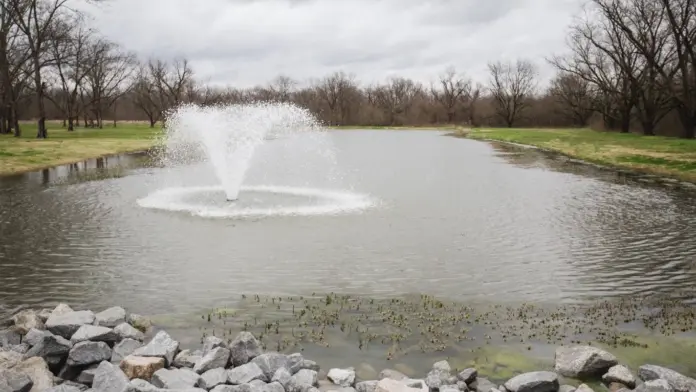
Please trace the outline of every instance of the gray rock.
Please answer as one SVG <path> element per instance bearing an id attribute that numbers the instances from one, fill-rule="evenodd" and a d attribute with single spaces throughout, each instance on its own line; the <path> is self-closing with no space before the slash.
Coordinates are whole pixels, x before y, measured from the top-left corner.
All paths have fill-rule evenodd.
<path id="1" fill-rule="evenodd" d="M 458 379 L 468 384 L 472 383 L 477 377 L 478 376 L 477 369 L 473 368 L 467 368 L 458 373 L 457 378 L 458 376 Z"/>
<path id="2" fill-rule="evenodd" d="M 142 343 L 136 340 L 132 339 L 126 338 L 114 346 L 110 360 L 113 364 L 118 364 L 126 357 L 132 354 L 138 348 L 142 347 Z"/>
<path id="3" fill-rule="evenodd" d="M 78 388 L 77 389 L 82 392 L 86 391 L 90 388 L 88 386 L 77 382 L 66 380 L 68 381 L 64 381 L 61 385 L 68 387 Z"/>
<path id="4" fill-rule="evenodd" d="M 146 381 L 141 379 L 136 378 L 130 381 L 130 392 L 160 392 L 159 388 L 158 388 Z"/>
<path id="5" fill-rule="evenodd" d="M 16 330 L 23 335 L 27 333 L 31 328 L 42 330 L 40 329 L 45 329 L 44 323 L 39 316 L 36 311 L 30 309 L 26 309 L 12 316 Z"/>
<path id="6" fill-rule="evenodd" d="M 74 311 L 69 305 L 62 303 L 61 303 L 55 307 L 50 313 L 47 319 L 48 320 L 52 315 L 57 316 L 62 315 L 68 313 L 74 312 Z"/>
<path id="7" fill-rule="evenodd" d="M 119 367 L 107 361 L 102 361 L 98 366 L 95 372 L 92 387 L 95 391 L 102 392 L 128 392 L 129 382 L 127 377 Z"/>
<path id="8" fill-rule="evenodd" d="M 140 341 L 144 341 L 145 337 L 144 333 L 133 327 L 127 323 L 122 323 L 113 328 L 114 333 L 118 336 L 119 340 L 127 339 L 131 339 Z"/>
<path id="9" fill-rule="evenodd" d="M 164 358 L 166 363 L 165 366 L 170 366 L 179 348 L 179 342 L 174 340 L 164 331 L 159 331 L 148 344 L 135 350 L 131 355 L 140 356 L 155 356 Z"/>
<path id="10" fill-rule="evenodd" d="M 683 375 L 673 370 L 663 367 L 655 365 L 648 365 L 640 366 L 638 374 L 641 380 L 646 381 L 651 381 L 659 379 L 662 379 L 668 382 L 671 387 L 677 392 L 691 392 L 696 391 L 696 381 L 692 378 Z M 656 384 L 655 388 L 659 388 L 660 386 Z"/>
<path id="11" fill-rule="evenodd" d="M 240 366 L 229 370 L 227 374 L 228 383 L 235 385 L 247 384 L 254 380 L 264 380 L 266 377 L 262 369 L 257 364 L 252 362 Z M 274 381 L 281 381 L 279 380 L 275 380 L 275 374 L 273 377 Z M 281 367 L 276 373 L 282 369 L 285 369 Z"/>
<path id="12" fill-rule="evenodd" d="M 573 346 L 571 347 L 558 347 L 555 353 L 555 371 L 565 377 L 582 378 L 602 375 L 610 368 L 618 364 L 616 357 L 609 353 L 596 347 L 588 346 Z"/>
<path id="13" fill-rule="evenodd" d="M 215 336 L 206 336 L 203 342 L 203 352 L 204 354 L 210 351 L 215 348 L 221 347 L 223 348 L 227 348 L 227 346 L 224 341 L 220 338 Z"/>
<path id="14" fill-rule="evenodd" d="M 271 380 L 273 382 L 277 382 L 281 384 L 286 391 L 292 380 L 292 374 L 288 369 L 284 368 L 279 368 L 274 374 Z M 263 378 L 263 372 L 258 367 L 258 371 Z M 258 366 L 253 364 L 251 365 Z M 247 365 L 242 365 L 245 366 Z"/>
<path id="15" fill-rule="evenodd" d="M 37 313 L 42 322 L 45 324 L 45 323 L 50 316 L 53 310 L 44 308 L 45 309 L 43 309 Z"/>
<path id="16" fill-rule="evenodd" d="M 292 375 L 293 375 L 303 368 L 302 365 L 304 360 L 305 360 L 301 353 L 294 353 L 287 356 L 287 368 L 291 374 Z"/>
<path id="17" fill-rule="evenodd" d="M 559 392 L 575 392 L 577 388 L 573 386 L 569 385 L 561 385 L 559 388 Z"/>
<path id="18" fill-rule="evenodd" d="M 161 369 L 153 374 L 151 382 L 155 387 L 170 389 L 181 389 L 194 388 L 200 382 L 200 375 L 189 369 Z"/>
<path id="19" fill-rule="evenodd" d="M 136 314 L 131 313 L 127 315 L 127 321 L 130 325 L 143 332 L 147 332 L 147 331 L 152 325 L 151 321 L 147 318 L 143 316 Z"/>
<path id="20" fill-rule="evenodd" d="M 403 380 L 409 377 L 406 376 L 406 375 L 396 370 L 390 369 L 385 369 L 380 372 L 378 376 L 379 380 L 381 380 L 387 378 L 395 380 Z"/>
<path id="21" fill-rule="evenodd" d="M 265 353 L 260 355 L 253 358 L 251 362 L 256 364 L 260 367 L 264 374 L 264 380 L 270 380 L 278 369 L 282 367 L 287 369 L 288 359 L 286 355 L 278 353 Z M 231 350 L 233 345 L 231 345 Z"/>
<path id="22" fill-rule="evenodd" d="M 377 380 L 367 380 L 369 381 L 365 381 L 359 382 L 355 384 L 355 388 L 357 392 L 375 392 L 375 390 L 379 381 Z M 384 377 L 387 378 L 389 377 Z"/>
<path id="23" fill-rule="evenodd" d="M 202 358 L 197 361 L 193 368 L 196 373 L 200 374 L 204 373 L 209 370 L 221 367 L 223 368 L 227 366 L 230 356 L 230 350 L 226 348 L 222 347 L 216 347 L 205 353 Z"/>
<path id="24" fill-rule="evenodd" d="M 192 352 L 192 351 L 187 349 L 183 350 L 177 354 L 173 363 L 173 366 L 179 368 L 193 368 L 196 362 L 202 358 L 202 353 L 199 351 Z"/>
<path id="25" fill-rule="evenodd" d="M 468 392 L 469 390 L 469 388 L 466 382 L 459 380 L 456 384 L 460 392 Z"/>
<path id="26" fill-rule="evenodd" d="M 5 392 L 29 392 L 33 386 L 33 382 L 28 375 L 11 370 L 0 370 L 0 391 Z"/>
<path id="27" fill-rule="evenodd" d="M 318 376 L 317 372 L 312 370 L 306 369 L 302 369 L 292 376 L 294 381 L 297 385 L 301 385 L 318 386 Z"/>
<path id="28" fill-rule="evenodd" d="M 215 368 L 207 371 L 200 376 L 200 380 L 198 386 L 207 390 L 209 390 L 220 384 L 225 384 L 227 381 L 227 371 L 223 368 Z"/>
<path id="29" fill-rule="evenodd" d="M 99 365 L 93 365 L 84 370 L 79 374 L 75 380 L 76 382 L 90 386 L 93 384 L 94 378 L 97 371 Z"/>
<path id="30" fill-rule="evenodd" d="M 50 371 L 47 363 L 43 358 L 37 357 L 33 357 L 22 361 L 13 363 L 12 371 L 13 371 L 19 374 L 23 374 L 27 376 L 32 380 L 33 384 L 31 392 L 41 392 L 54 386 L 54 376 Z"/>
<path id="31" fill-rule="evenodd" d="M 53 335 L 48 331 L 46 330 L 30 329 L 24 337 L 24 342 L 30 345 L 30 346 L 34 346 L 40 342 L 44 337 Z"/>
<path id="32" fill-rule="evenodd" d="M 444 372 L 450 373 L 451 369 L 450 365 L 446 360 L 442 360 L 442 361 L 437 362 L 433 365 L 432 369 L 436 370 L 440 370 Z"/>
<path id="33" fill-rule="evenodd" d="M 626 366 L 621 365 L 617 365 L 610 368 L 607 373 L 602 376 L 602 379 L 607 385 L 613 382 L 619 383 L 629 387 L 631 389 L 635 388 L 636 384 L 636 380 L 634 376 L 631 372 Z"/>
<path id="34" fill-rule="evenodd" d="M 50 335 L 48 336 L 44 336 L 43 339 L 24 354 L 24 358 L 39 357 L 43 358 L 50 362 L 49 359 L 62 358 L 68 355 L 72 347 L 72 343 L 63 337 L 54 335 Z"/>
<path id="35" fill-rule="evenodd" d="M 642 384 L 637 386 L 637 388 L 633 391 L 638 392 L 675 392 L 675 390 L 672 386 L 667 380 L 663 379 L 657 379 L 648 381 Z"/>
<path id="36" fill-rule="evenodd" d="M 76 386 L 71 385 L 61 384 L 62 385 L 55 386 L 45 391 L 46 392 L 83 392 L 81 391 L 83 390 Z"/>
<path id="37" fill-rule="evenodd" d="M 95 315 L 96 325 L 106 327 L 112 328 L 126 321 L 126 312 L 123 308 L 116 306 L 117 307 L 112 307 L 100 312 Z"/>
<path id="38" fill-rule="evenodd" d="M 459 387 L 456 385 L 441 385 L 439 389 L 440 392 L 459 392 Z"/>
<path id="39" fill-rule="evenodd" d="M 93 312 L 89 311 L 75 311 L 56 315 L 52 313 L 46 322 L 46 328 L 52 333 L 68 339 L 70 339 L 75 332 L 83 325 L 92 325 L 95 320 L 95 316 Z"/>
<path id="40" fill-rule="evenodd" d="M 86 325 L 82 325 L 71 337 L 70 339 L 73 344 L 86 341 L 114 343 L 120 340 L 117 334 L 112 329 L 100 326 Z"/>
<path id="41" fill-rule="evenodd" d="M 67 365 L 72 366 L 85 366 L 110 360 L 112 355 L 112 351 L 108 345 L 104 342 L 83 341 L 74 345 L 68 354 Z"/>
<path id="42" fill-rule="evenodd" d="M 0 347 L 6 347 L 20 344 L 22 340 L 22 335 L 15 329 L 9 329 L 0 331 Z"/>
<path id="43" fill-rule="evenodd" d="M 62 380 L 74 380 L 78 377 L 82 370 L 83 366 L 72 366 L 66 363 L 65 363 L 56 376 Z"/>
<path id="44" fill-rule="evenodd" d="M 526 373 L 513 377 L 504 384 L 505 389 L 510 392 L 558 392 L 559 386 L 558 376 L 555 372 L 541 371 Z"/>
<path id="45" fill-rule="evenodd" d="M 419 392 L 423 391 L 422 389 L 411 387 L 406 384 L 403 380 L 395 380 L 388 378 L 384 378 L 378 382 L 376 387 L 375 392 Z"/>
<path id="46" fill-rule="evenodd" d="M 241 386 L 235 385 L 218 385 L 211 390 L 211 392 L 242 392 L 242 388 L 239 387 Z M 249 390 L 250 392 L 250 387 Z"/>
<path id="47" fill-rule="evenodd" d="M 263 392 L 285 392 L 285 390 L 283 386 L 278 382 L 272 382 L 263 386 Z"/>
<path id="48" fill-rule="evenodd" d="M 594 390 L 586 384 L 581 384 L 576 388 L 576 392 L 594 392 Z"/>
<path id="49" fill-rule="evenodd" d="M 262 354 L 261 344 L 259 342 L 250 332 L 244 331 L 239 333 L 229 346 L 231 353 L 231 362 L 234 367 L 239 366 L 247 363 L 258 356 Z M 268 377 L 272 377 L 273 371 Z"/>
<path id="50" fill-rule="evenodd" d="M 486 378 L 478 377 L 475 381 L 471 383 L 470 388 L 471 389 L 476 391 L 477 392 L 488 392 L 493 388 L 497 389 L 496 385 Z"/>
<path id="51" fill-rule="evenodd" d="M 21 344 L 14 345 L 10 345 L 6 348 L 12 351 L 16 352 L 20 354 L 24 354 L 30 350 L 31 346 L 26 343 L 19 343 Z"/>
<path id="52" fill-rule="evenodd" d="M 355 370 L 352 368 L 342 369 L 334 368 L 329 370 L 327 378 L 335 384 L 344 387 L 352 387 L 355 383 Z"/>
<path id="53" fill-rule="evenodd" d="M 441 386 L 449 383 L 450 373 L 442 368 L 433 368 L 427 375 L 425 381 L 426 385 L 432 390 L 438 390 Z"/>

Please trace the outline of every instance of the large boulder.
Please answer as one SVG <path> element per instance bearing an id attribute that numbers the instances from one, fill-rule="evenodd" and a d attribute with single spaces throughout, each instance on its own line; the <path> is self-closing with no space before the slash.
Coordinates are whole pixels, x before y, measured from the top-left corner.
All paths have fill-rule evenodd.
<path id="1" fill-rule="evenodd" d="M 199 381 L 198 386 L 204 389 L 209 390 L 220 384 L 225 384 L 227 381 L 227 370 L 223 368 L 215 368 L 207 371 L 201 375 Z"/>
<path id="2" fill-rule="evenodd" d="M 293 376 L 288 369 L 284 368 L 279 368 L 274 374 L 270 382 L 277 382 L 282 385 L 285 390 L 289 390 L 289 386 L 293 381 Z M 258 368 L 259 377 L 263 377 L 263 372 Z M 248 364 L 254 366 L 259 367 L 255 364 Z M 245 366 L 247 365 L 242 365 Z"/>
<path id="3" fill-rule="evenodd" d="M 618 364 L 616 357 L 604 350 L 590 346 L 572 346 L 570 347 L 559 347 L 555 353 L 555 371 L 562 376 L 576 378 L 582 378 L 602 375 L 610 368 Z"/>
<path id="4" fill-rule="evenodd" d="M 272 353 L 265 353 L 257 356 L 253 358 L 251 362 L 256 364 L 260 367 L 264 374 L 264 381 L 270 381 L 277 370 L 282 367 L 288 369 L 288 356 L 283 354 L 270 352 Z"/>
<path id="5" fill-rule="evenodd" d="M 660 379 L 653 380 L 647 381 L 642 384 L 638 385 L 634 392 L 675 392 L 674 388 L 670 384 L 667 380 Z"/>
<path id="6" fill-rule="evenodd" d="M 226 367 L 229 361 L 230 355 L 230 350 L 224 347 L 217 347 L 213 348 L 204 354 L 196 363 L 193 368 L 194 371 L 199 374 L 203 374 L 209 370 L 222 367 L 222 368 Z"/>
<path id="7" fill-rule="evenodd" d="M 114 343 L 120 340 L 118 336 L 113 329 L 100 326 L 86 325 L 82 325 L 71 337 L 70 339 L 73 344 L 86 341 L 104 342 L 109 343 Z"/>
<path id="8" fill-rule="evenodd" d="M 74 310 L 68 305 L 64 303 L 60 303 L 50 312 L 47 319 L 46 320 L 52 316 L 57 316 L 72 312 L 74 312 Z"/>
<path id="9" fill-rule="evenodd" d="M 112 328 L 126 321 L 126 311 L 121 307 L 115 306 L 117 307 L 112 307 L 100 312 L 95 315 L 96 325 L 106 327 Z"/>
<path id="10" fill-rule="evenodd" d="M 229 348 L 231 352 L 231 362 L 234 367 L 239 366 L 247 363 L 258 356 L 262 354 L 262 349 L 260 343 L 250 332 L 244 331 L 237 335 L 237 337 L 230 343 Z"/>
<path id="11" fill-rule="evenodd" d="M 155 372 L 164 368 L 165 364 L 164 358 L 158 357 L 149 357 L 127 356 L 120 363 L 120 368 L 128 378 L 132 380 L 137 378 L 147 380 L 151 379 Z"/>
<path id="12" fill-rule="evenodd" d="M 102 342 L 83 341 L 74 345 L 70 351 L 67 360 L 67 366 L 86 366 L 104 361 L 108 361 L 111 359 L 112 351 L 106 343 Z"/>
<path id="13" fill-rule="evenodd" d="M 29 392 L 42 392 L 54 386 L 54 376 L 50 371 L 47 363 L 43 358 L 37 357 L 29 358 L 15 365 L 12 370 L 17 373 L 26 375 L 32 380 L 33 384 Z"/>
<path id="14" fill-rule="evenodd" d="M 23 335 L 27 333 L 31 328 L 40 329 L 45 329 L 44 323 L 41 319 L 36 311 L 30 309 L 26 309 L 12 316 L 12 320 L 14 321 L 15 328 Z"/>
<path id="15" fill-rule="evenodd" d="M 22 342 L 22 335 L 16 328 L 9 329 L 0 331 L 0 348 L 13 346 L 18 345 Z"/>
<path id="16" fill-rule="evenodd" d="M 202 352 L 199 350 L 193 351 L 186 349 L 178 353 L 174 359 L 173 366 L 179 368 L 193 368 L 198 360 L 202 359 Z"/>
<path id="17" fill-rule="evenodd" d="M 49 331 L 45 330 L 34 329 L 30 329 L 24 337 L 23 341 L 31 346 L 36 346 L 44 337 L 53 335 Z"/>
<path id="18" fill-rule="evenodd" d="M 164 331 L 159 331 L 148 344 L 135 350 L 132 354 L 136 356 L 161 357 L 165 359 L 165 366 L 170 366 L 179 348 L 179 342 L 173 339 Z"/>
<path id="19" fill-rule="evenodd" d="M 127 338 L 121 341 L 115 345 L 112 351 L 112 355 L 110 361 L 115 364 L 119 364 L 124 358 L 132 354 L 138 348 L 142 347 L 142 343 L 136 340 Z"/>
<path id="20" fill-rule="evenodd" d="M 25 374 L 21 373 L 11 370 L 0 370 L 0 392 L 29 392 L 33 386 L 33 382 L 30 377 Z"/>
<path id="21" fill-rule="evenodd" d="M 683 375 L 673 370 L 660 366 L 647 364 L 640 367 L 638 374 L 641 380 L 646 381 L 651 381 L 661 379 L 667 381 L 672 388 L 677 392 L 692 392 L 696 391 L 696 380 L 692 378 Z"/>
<path id="22" fill-rule="evenodd" d="M 602 377 L 605 384 L 609 385 L 612 383 L 619 383 L 625 385 L 631 389 L 635 388 L 636 384 L 636 380 L 634 376 L 631 372 L 626 366 L 621 365 L 617 365 L 610 368 Z"/>
<path id="23" fill-rule="evenodd" d="M 135 328 L 127 323 L 122 323 L 113 328 L 113 330 L 116 334 L 120 340 L 127 339 L 131 339 L 140 341 L 144 341 L 145 337 L 144 333 Z"/>
<path id="24" fill-rule="evenodd" d="M 95 316 L 93 312 L 85 310 L 86 311 L 76 311 L 56 314 L 52 313 L 45 324 L 46 328 L 52 333 L 68 339 L 70 339 L 75 332 L 83 325 L 92 325 L 95 320 Z"/>
<path id="25" fill-rule="evenodd" d="M 103 392 L 127 392 L 129 385 L 129 379 L 119 367 L 107 361 L 104 361 L 100 363 L 95 372 L 92 387 L 94 391 Z"/>
<path id="26" fill-rule="evenodd" d="M 465 383 L 469 384 L 476 380 L 477 376 L 478 376 L 477 369 L 473 368 L 467 368 L 458 373 L 457 378 Z"/>
<path id="27" fill-rule="evenodd" d="M 34 346 L 24 354 L 24 358 L 26 359 L 34 357 L 40 357 L 46 360 L 51 366 L 59 364 L 69 353 L 72 347 L 72 343 L 63 337 L 54 335 L 50 335 L 48 336 L 44 336 L 41 341 Z"/>
<path id="28" fill-rule="evenodd" d="M 318 373 L 315 371 L 307 369 L 302 369 L 292 376 L 292 381 L 296 385 L 300 385 L 300 386 L 304 385 L 311 386 L 318 386 Z"/>
<path id="29" fill-rule="evenodd" d="M 229 370 L 227 373 L 228 383 L 234 385 L 240 385 L 249 383 L 255 380 L 261 380 L 266 379 L 263 370 L 255 363 L 248 363 Z M 281 369 L 277 370 L 280 371 Z"/>
<path id="30" fill-rule="evenodd" d="M 86 369 L 82 370 L 75 380 L 77 382 L 89 386 L 93 384 L 95 374 L 96 374 L 99 365 L 95 364 L 86 368 Z"/>
<path id="31" fill-rule="evenodd" d="M 160 369 L 154 373 L 151 379 L 151 383 L 156 387 L 170 389 L 183 389 L 192 388 L 199 384 L 200 375 L 189 369 Z"/>
<path id="32" fill-rule="evenodd" d="M 510 379 L 504 385 L 505 389 L 510 392 L 557 392 L 560 386 L 557 373 L 546 371 L 538 371 L 521 374 Z"/>
<path id="33" fill-rule="evenodd" d="M 352 387 L 355 383 L 355 378 L 356 376 L 354 368 L 341 369 L 337 368 L 332 368 L 334 369 L 330 369 L 327 376 L 329 380 L 333 382 L 333 383 L 342 387 Z"/>

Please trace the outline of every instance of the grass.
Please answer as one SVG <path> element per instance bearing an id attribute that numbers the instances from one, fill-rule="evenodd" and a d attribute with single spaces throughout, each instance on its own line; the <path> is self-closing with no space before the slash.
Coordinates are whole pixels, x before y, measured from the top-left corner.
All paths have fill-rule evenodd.
<path id="1" fill-rule="evenodd" d="M 0 175 L 14 174 L 41 169 L 58 165 L 78 162 L 86 159 L 121 153 L 146 150 L 156 145 L 161 129 L 157 127 L 153 129 L 146 124 L 127 122 L 119 123 L 115 129 L 111 124 L 105 124 L 104 129 L 89 129 L 79 128 L 69 133 L 60 123 L 50 122 L 48 126 L 48 139 L 43 140 L 35 138 L 36 132 L 36 123 L 22 123 L 22 137 L 16 138 L 11 135 L 0 135 Z"/>
<path id="2" fill-rule="evenodd" d="M 483 139 L 517 143 L 534 146 L 564 154 L 571 157 L 599 164 L 628 169 L 644 173 L 673 177 L 696 183 L 696 140 L 692 140 L 655 136 L 649 136 L 592 131 L 587 129 L 512 129 L 478 129 L 469 131 L 466 136 L 473 139 Z"/>
<path id="3" fill-rule="evenodd" d="M 440 124 L 433 124 L 435 125 L 423 126 L 380 126 L 372 125 L 374 126 L 366 125 L 351 125 L 331 126 L 327 127 L 330 129 L 343 130 L 436 130 L 440 131 L 445 130 L 456 130 L 460 128 L 454 125 Z"/>

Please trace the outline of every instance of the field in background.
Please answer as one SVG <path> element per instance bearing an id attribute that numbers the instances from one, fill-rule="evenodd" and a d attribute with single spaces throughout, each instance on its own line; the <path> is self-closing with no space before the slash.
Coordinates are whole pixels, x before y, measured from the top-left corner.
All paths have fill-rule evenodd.
<path id="1" fill-rule="evenodd" d="M 664 175 L 689 181 L 696 182 L 696 140 L 681 139 L 657 136 L 648 136 L 607 132 L 599 132 L 587 129 L 478 129 L 467 132 L 465 136 L 474 139 L 486 139 L 517 143 L 534 146 L 564 154 L 571 157 L 595 163 L 634 170 L 646 173 Z"/>

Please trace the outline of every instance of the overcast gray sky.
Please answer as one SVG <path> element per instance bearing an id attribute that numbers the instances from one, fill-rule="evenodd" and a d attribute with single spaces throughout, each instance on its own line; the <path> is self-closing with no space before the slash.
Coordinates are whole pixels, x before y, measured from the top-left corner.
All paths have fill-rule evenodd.
<path id="1" fill-rule="evenodd" d="M 183 55 L 190 60 L 199 78 L 217 84 L 232 84 L 241 88 L 264 83 L 282 73 L 299 80 L 322 77 L 339 69 L 354 74 L 363 84 L 379 81 L 393 75 L 406 76 L 429 84 L 450 65 L 485 83 L 487 62 L 525 57 L 538 63 L 543 78 L 548 78 L 551 72 L 543 57 L 563 50 L 567 26 L 578 13 L 583 0 L 111 0 L 90 12 L 101 32 L 144 58 L 151 56 L 167 59 Z"/>

